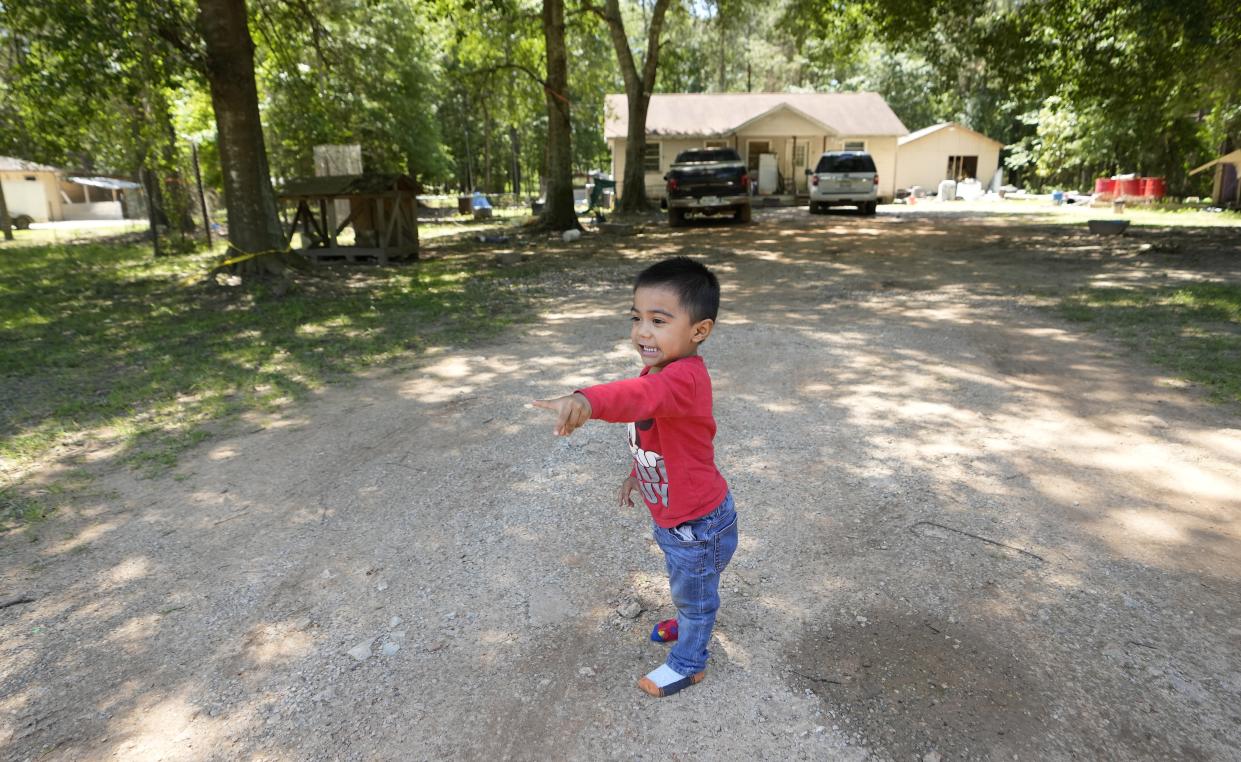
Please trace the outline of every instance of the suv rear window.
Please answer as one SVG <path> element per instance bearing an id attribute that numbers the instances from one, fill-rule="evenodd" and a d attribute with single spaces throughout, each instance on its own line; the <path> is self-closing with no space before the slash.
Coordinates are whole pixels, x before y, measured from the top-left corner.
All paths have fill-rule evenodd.
<path id="1" fill-rule="evenodd" d="M 684 151 L 677 155 L 674 163 L 692 163 L 715 162 L 740 161 L 740 155 L 732 148 L 712 148 L 710 149 L 695 149 Z"/>
<path id="2" fill-rule="evenodd" d="M 815 170 L 816 173 L 872 172 L 877 170 L 870 154 L 861 153 L 854 154 L 825 155 L 821 157 Z"/>

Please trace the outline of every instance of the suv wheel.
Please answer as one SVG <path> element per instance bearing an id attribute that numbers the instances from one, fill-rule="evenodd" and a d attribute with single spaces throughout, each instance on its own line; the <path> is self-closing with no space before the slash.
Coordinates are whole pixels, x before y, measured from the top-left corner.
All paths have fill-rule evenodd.
<path id="1" fill-rule="evenodd" d="M 681 208 L 669 207 L 668 211 L 670 227 L 681 227 L 684 223 L 684 210 Z"/>
<path id="2" fill-rule="evenodd" d="M 878 202 L 876 201 L 870 201 L 866 206 L 865 215 L 872 216 L 876 214 Z"/>
<path id="3" fill-rule="evenodd" d="M 745 204 L 738 207 L 733 218 L 738 222 L 743 223 L 750 223 L 752 218 L 752 209 L 749 204 Z"/>

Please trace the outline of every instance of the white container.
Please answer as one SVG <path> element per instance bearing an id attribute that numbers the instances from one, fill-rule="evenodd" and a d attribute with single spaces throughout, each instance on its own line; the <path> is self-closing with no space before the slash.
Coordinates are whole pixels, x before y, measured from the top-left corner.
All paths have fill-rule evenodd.
<path id="1" fill-rule="evenodd" d="M 763 195 L 775 193 L 778 185 L 778 171 L 777 158 L 776 154 L 766 154 L 760 154 L 759 161 L 758 193 Z"/>
<path id="2" fill-rule="evenodd" d="M 940 201 L 952 201 L 956 200 L 957 182 L 946 179 L 941 181 L 938 187 L 938 197 Z"/>

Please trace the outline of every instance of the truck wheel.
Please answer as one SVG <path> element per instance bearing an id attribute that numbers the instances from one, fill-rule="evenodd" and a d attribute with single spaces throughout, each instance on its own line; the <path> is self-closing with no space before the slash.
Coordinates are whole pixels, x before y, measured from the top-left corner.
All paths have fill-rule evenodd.
<path id="1" fill-rule="evenodd" d="M 684 223 L 684 210 L 680 208 L 669 207 L 668 211 L 670 227 L 681 227 Z"/>
<path id="2" fill-rule="evenodd" d="M 19 230 L 28 230 L 34 221 L 30 215 L 20 214 L 10 220 L 13 227 Z"/>
<path id="3" fill-rule="evenodd" d="M 738 207 L 733 218 L 740 223 L 750 223 L 752 218 L 752 209 L 748 203 Z"/>
<path id="4" fill-rule="evenodd" d="M 810 202 L 808 208 L 809 214 L 820 214 L 821 210 L 820 206 L 815 202 Z"/>
<path id="5" fill-rule="evenodd" d="M 871 201 L 866 204 L 865 211 L 864 213 L 868 216 L 872 216 L 876 214 L 878 202 L 876 201 Z"/>

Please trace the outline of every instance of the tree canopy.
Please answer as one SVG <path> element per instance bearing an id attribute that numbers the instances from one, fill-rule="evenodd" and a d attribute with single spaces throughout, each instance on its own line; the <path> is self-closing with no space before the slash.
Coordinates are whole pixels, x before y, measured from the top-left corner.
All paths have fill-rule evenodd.
<path id="1" fill-rule="evenodd" d="M 957 120 L 1006 143 L 1005 164 L 1022 185 L 1087 184 L 1093 175 L 1122 171 L 1165 175 L 1174 190 L 1195 191 L 1186 170 L 1235 145 L 1241 131 L 1241 13 L 1235 1 L 1202 0 L 1191 14 L 1175 0 L 991 0 L 987 2 L 868 0 L 700 0 L 662 0 L 666 8 L 654 92 L 876 90 L 912 130 L 942 121 Z M 315 144 L 360 143 L 367 170 L 408 172 L 429 187 L 538 194 L 550 154 L 542 2 L 521 0 L 248 0 L 258 97 L 271 173 L 277 180 L 311 172 Z M 222 188 L 216 132 L 192 0 L 116 0 L 105 4 L 64 0 L 0 0 L 0 152 L 44 163 L 133 176 L 146 167 L 172 188 L 186 171 L 189 141 L 199 143 L 207 183 Z M 564 0 L 572 170 L 607 169 L 611 161 L 603 136 L 604 94 L 627 91 L 611 28 L 598 11 L 606 3 Z M 625 37 L 640 73 L 658 0 L 617 0 Z"/>

